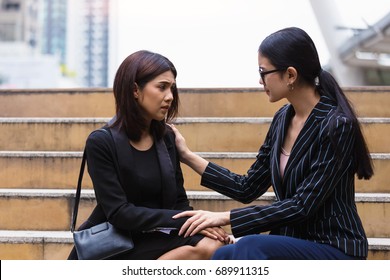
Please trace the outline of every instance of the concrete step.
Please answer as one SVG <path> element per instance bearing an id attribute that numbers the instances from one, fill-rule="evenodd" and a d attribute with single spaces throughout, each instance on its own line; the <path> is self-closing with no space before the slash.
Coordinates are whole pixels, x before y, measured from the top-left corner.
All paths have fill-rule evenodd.
<path id="1" fill-rule="evenodd" d="M 3 117 L 111 117 L 115 112 L 115 101 L 111 89 L 103 88 L 81 88 L 79 89 L 49 89 L 35 90 L 31 89 L 21 90 L 0 90 L 0 116 Z"/>
<path id="2" fill-rule="evenodd" d="M 16 231 L 0 230 L 0 260 L 66 260 L 73 246 L 73 239 L 70 231 Z"/>
<path id="3" fill-rule="evenodd" d="M 90 132 L 104 125 L 110 119 L 104 118 L 0 118 L 0 133 L 1 137 L 0 150 L 17 151 L 78 151 L 83 150 L 86 139 Z M 252 152 L 257 151 L 263 142 L 272 118 L 180 118 L 175 121 L 178 128 L 186 138 L 188 146 L 195 151 L 224 152 Z M 382 135 L 390 135 L 390 118 L 360 118 L 370 152 L 377 153 L 390 153 L 390 148 L 387 137 Z"/>
<path id="4" fill-rule="evenodd" d="M 111 89 L 101 88 L 94 89 L 60 89 L 38 90 L 0 90 L 0 117 L 111 117 L 115 111 L 114 99 Z M 270 103 L 262 88 L 179 88 L 181 106 L 180 111 L 181 117 L 271 117 L 284 102 Z M 363 117 L 390 117 L 390 111 L 387 107 L 390 103 L 390 87 L 376 87 L 365 87 L 343 88 L 346 94 L 354 105 L 358 114 Z"/>
<path id="5" fill-rule="evenodd" d="M 81 152 L 58 152 L 4 151 L 0 151 L 0 188 L 47 189 L 71 189 L 75 187 L 77 182 L 82 154 Z M 356 180 L 356 191 L 364 193 L 390 193 L 390 153 L 383 154 L 373 153 L 372 156 L 375 169 L 375 176 L 370 180 Z M 211 153 L 199 152 L 198 154 L 207 159 L 223 166 L 239 174 L 245 174 L 255 159 L 257 153 L 239 153 L 235 152 L 217 153 Z M 199 175 L 182 163 L 182 168 L 185 180 L 185 186 L 188 191 L 193 190 L 206 190 L 199 185 L 200 181 Z M 93 187 L 91 181 L 87 173 L 84 177 L 83 188 L 90 189 Z"/>
<path id="6" fill-rule="evenodd" d="M 80 151 L 84 149 L 85 141 L 90 132 L 103 126 L 109 120 L 106 118 L 87 118 L 85 119 L 71 118 L 0 118 L 0 133 L 1 137 L 0 150 L 43 151 L 41 150 L 56 151 Z"/>
<path id="7" fill-rule="evenodd" d="M 67 231 L 14 231 L 0 230 L 0 260 L 63 260 L 67 258 L 73 246 L 73 240 L 71 232 Z M 390 260 L 390 238 L 369 238 L 369 253 L 368 260 Z"/>
<path id="8" fill-rule="evenodd" d="M 61 231 L 70 229 L 71 217 L 73 209 L 74 196 L 75 190 L 48 190 L 0 189 L 0 218 L 3 230 L 34 230 Z M 390 224 L 387 222 L 390 218 L 390 193 L 384 193 L 370 194 L 356 193 L 356 203 L 368 236 L 371 237 L 383 237 L 390 238 Z M 215 211 L 225 211 L 235 208 L 244 207 L 244 205 L 212 191 L 189 191 L 188 196 L 194 208 Z M 94 194 L 92 190 L 83 190 L 81 198 L 78 219 L 78 224 L 85 220 L 91 212 L 95 204 Z M 269 192 L 251 204 L 265 205 L 272 202 L 275 198 L 273 193 Z"/>
<path id="9" fill-rule="evenodd" d="M 358 180 L 357 177 L 355 181 L 356 187 L 356 192 L 367 193 L 390 193 L 390 154 L 380 153 L 372 153 L 371 156 L 372 157 L 375 170 L 375 175 L 369 180 Z M 258 153 L 236 153 L 232 152 L 226 153 L 217 153 L 198 152 L 199 155 L 209 160 L 227 168 L 236 173 L 241 174 L 245 174 L 253 163 L 257 154 Z M 185 180 L 185 186 L 187 190 L 206 190 L 206 188 L 199 185 L 200 181 L 200 176 L 186 165 L 182 164 L 182 169 Z"/>
<path id="10" fill-rule="evenodd" d="M 12 188 L 35 189 L 58 189 L 75 188 L 77 183 L 82 157 L 82 152 L 65 152 L 13 151 L 0 151 L 0 188 Z M 92 188 L 92 183 L 86 171 L 83 180 L 83 188 Z"/>

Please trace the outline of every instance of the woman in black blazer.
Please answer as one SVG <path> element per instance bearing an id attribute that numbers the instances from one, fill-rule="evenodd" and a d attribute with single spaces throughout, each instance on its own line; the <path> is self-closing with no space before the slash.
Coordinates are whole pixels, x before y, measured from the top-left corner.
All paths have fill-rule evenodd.
<path id="1" fill-rule="evenodd" d="M 185 210 L 191 210 L 183 185 L 184 181 L 175 144 L 175 135 L 165 122 L 175 117 L 178 109 L 179 99 L 176 84 L 176 69 L 168 59 L 158 54 L 146 51 L 139 51 L 127 57 L 120 66 L 116 74 L 113 88 L 116 104 L 116 115 L 103 130 L 94 131 L 87 139 L 86 148 L 88 171 L 92 180 L 96 197 L 97 205 L 88 219 L 80 228 L 87 228 L 107 220 L 116 227 L 131 233 L 134 243 L 134 249 L 121 255 L 115 256 L 114 259 L 209 259 L 216 249 L 229 240 L 228 235 L 219 227 L 210 227 L 196 235 L 189 237 L 178 236 L 178 231 L 187 218 L 174 220 L 172 216 Z M 77 260 L 77 253 L 74 249 L 68 258 Z"/>
<path id="2" fill-rule="evenodd" d="M 176 142 L 182 161 L 190 166 L 202 176 L 201 184 L 241 202 L 250 203 L 263 194 L 272 186 L 277 200 L 269 205 L 257 205 L 218 213 L 203 211 L 189 211 L 176 215 L 175 218 L 191 217 L 184 224 L 179 233 L 185 236 L 193 236 L 205 227 L 226 225 L 230 224 L 234 237 L 241 237 L 237 243 L 218 249 L 213 258 L 218 259 L 363 259 L 367 257 L 368 249 L 367 238 L 357 211 L 354 199 L 355 191 L 354 183 L 355 173 L 359 179 L 369 179 L 373 174 L 372 162 L 356 116 L 345 95 L 329 72 L 322 70 L 316 49 L 312 40 L 303 30 L 296 28 L 287 28 L 274 33 L 267 37 L 259 47 L 258 58 L 260 81 L 271 103 L 286 98 L 290 104 L 284 106 L 275 115 L 264 143 L 259 150 L 256 160 L 245 175 L 237 175 L 224 168 L 203 159 L 191 152 L 185 145 L 185 141 L 175 127 Z M 269 235 L 259 233 L 270 231 Z"/>

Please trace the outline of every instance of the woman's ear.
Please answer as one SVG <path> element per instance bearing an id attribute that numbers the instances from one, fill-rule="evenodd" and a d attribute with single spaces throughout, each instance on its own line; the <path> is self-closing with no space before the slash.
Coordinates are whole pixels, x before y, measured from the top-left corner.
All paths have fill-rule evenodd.
<path id="1" fill-rule="evenodd" d="M 297 70 L 293 67 L 288 67 L 287 69 L 288 79 L 288 83 L 290 84 L 294 84 L 297 80 L 297 74 L 298 76 Z"/>
<path id="2" fill-rule="evenodd" d="M 134 84 L 134 92 L 133 92 L 135 100 L 136 99 L 138 99 L 139 95 L 139 88 L 137 84 L 135 82 Z"/>

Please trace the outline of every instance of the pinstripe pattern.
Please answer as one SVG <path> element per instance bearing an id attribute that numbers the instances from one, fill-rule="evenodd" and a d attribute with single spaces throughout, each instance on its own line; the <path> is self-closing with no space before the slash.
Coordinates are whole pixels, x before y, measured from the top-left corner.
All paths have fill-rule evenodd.
<path id="1" fill-rule="evenodd" d="M 281 148 L 288 124 L 294 113 L 291 105 L 286 105 L 276 113 L 263 145 L 260 149 L 256 160 L 245 175 L 238 175 L 213 163 L 209 163 L 202 177 L 201 184 L 244 203 L 249 203 L 263 194 L 272 186 L 276 196 L 276 200 L 272 205 L 261 206 L 257 205 L 231 210 L 231 222 L 232 232 L 236 237 L 268 231 L 274 234 L 284 235 L 332 245 L 349 255 L 367 257 L 368 247 L 366 236 L 356 209 L 354 198 L 354 175 L 351 152 L 354 144 L 354 128 L 351 121 L 343 116 L 335 113 L 335 108 L 330 99 L 326 97 L 322 97 L 311 113 L 297 138 L 286 166 L 283 179 L 280 175 L 279 165 Z M 338 157 L 335 156 L 335 152 L 328 136 L 329 121 L 336 120 L 336 133 L 337 145 L 343 153 Z"/>

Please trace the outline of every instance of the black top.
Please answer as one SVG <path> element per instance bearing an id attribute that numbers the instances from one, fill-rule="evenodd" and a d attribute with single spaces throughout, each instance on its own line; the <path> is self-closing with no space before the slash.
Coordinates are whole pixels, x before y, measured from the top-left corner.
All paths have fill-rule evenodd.
<path id="1" fill-rule="evenodd" d="M 142 205 L 146 207 L 157 208 L 161 208 L 162 187 L 161 180 L 161 174 L 160 167 L 158 161 L 156 149 L 154 144 L 149 150 L 143 151 L 138 150 L 131 145 L 129 145 L 133 155 L 134 173 L 134 187 L 140 189 L 140 195 L 147 199 L 143 201 Z M 132 164 L 130 160 L 128 164 Z"/>

